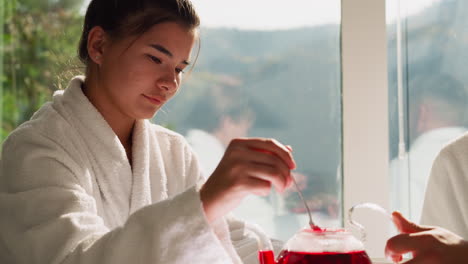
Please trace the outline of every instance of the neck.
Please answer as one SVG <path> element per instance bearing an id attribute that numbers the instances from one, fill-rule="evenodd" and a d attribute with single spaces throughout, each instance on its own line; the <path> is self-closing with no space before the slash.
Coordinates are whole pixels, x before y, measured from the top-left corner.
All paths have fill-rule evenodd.
<path id="1" fill-rule="evenodd" d="M 127 156 L 131 152 L 132 140 L 132 136 L 133 128 L 136 120 L 128 116 L 123 113 L 110 101 L 105 93 L 100 88 L 96 79 L 92 77 L 94 75 L 90 75 L 90 77 L 87 77 L 83 86 L 82 87 L 83 92 L 88 99 L 93 105 L 100 113 L 112 129 L 117 136 L 127 152 Z"/>

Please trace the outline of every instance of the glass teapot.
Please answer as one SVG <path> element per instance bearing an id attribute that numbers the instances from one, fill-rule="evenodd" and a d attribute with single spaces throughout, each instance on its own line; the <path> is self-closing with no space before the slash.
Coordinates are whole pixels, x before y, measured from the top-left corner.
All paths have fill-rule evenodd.
<path id="1" fill-rule="evenodd" d="M 362 241 L 358 239 L 345 229 L 320 228 L 316 225 L 315 228 L 308 227 L 301 230 L 290 239 L 286 243 L 275 261 L 271 243 L 268 239 L 261 239 L 259 242 L 261 250 L 259 252 L 259 260 L 260 264 L 314 264 L 318 263 L 323 264 L 370 264 L 372 263 L 364 248 Z M 348 220 L 351 225 L 355 227 L 361 232 L 362 240 L 365 240 L 365 236 L 364 227 L 352 219 L 353 211 L 358 208 L 365 208 L 374 210 L 388 216 L 391 221 L 391 216 L 381 207 L 372 203 L 364 203 L 353 206 L 348 212 Z"/>
<path id="2" fill-rule="evenodd" d="M 304 228 L 297 233 L 290 239 L 286 243 L 275 262 L 274 258 L 274 254 L 272 250 L 259 250 L 259 260 L 260 264 L 310 264 L 314 263 L 329 264 L 371 264 L 370 259 L 366 253 L 362 242 L 357 239 L 349 232 L 344 229 L 330 229 L 314 230 L 310 228 Z"/>

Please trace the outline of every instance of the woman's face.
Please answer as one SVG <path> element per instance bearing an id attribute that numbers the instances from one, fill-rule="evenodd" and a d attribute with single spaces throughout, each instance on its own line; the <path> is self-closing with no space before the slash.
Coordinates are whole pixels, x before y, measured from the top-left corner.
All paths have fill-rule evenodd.
<path id="1" fill-rule="evenodd" d="M 152 118 L 155 114 L 178 90 L 181 83 L 183 70 L 188 66 L 192 48 L 195 40 L 195 32 L 173 22 L 166 22 L 154 26 L 138 38 L 130 37 L 117 41 L 109 41 L 103 46 L 102 55 L 98 68 L 98 100 L 97 104 L 101 106 L 101 111 L 116 111 L 125 118 L 138 119 L 145 119 Z"/>

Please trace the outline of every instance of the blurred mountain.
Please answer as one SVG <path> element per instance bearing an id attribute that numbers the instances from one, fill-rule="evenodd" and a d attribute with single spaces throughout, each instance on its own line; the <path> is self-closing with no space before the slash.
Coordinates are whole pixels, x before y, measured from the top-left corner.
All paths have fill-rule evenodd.
<path id="1" fill-rule="evenodd" d="M 465 17 L 468 7 L 468 2 L 461 0 L 442 0 L 435 3 L 430 7 L 402 21 L 402 66 L 405 107 L 407 112 L 407 92 L 409 82 L 416 77 L 440 74 L 445 74 L 463 83 L 468 93 L 468 69 L 467 65 L 468 55 L 466 49 L 468 45 L 468 21 Z M 388 56 L 389 90 L 390 132 L 390 157 L 396 157 L 398 151 L 397 74 L 396 24 L 391 24 L 387 26 L 388 35 Z M 411 142 L 406 138 L 406 147 L 410 146 Z M 464 118 L 465 126 L 468 126 L 468 119 Z M 467 114 L 468 112 L 468 101 L 467 103 Z"/>
<path id="2" fill-rule="evenodd" d="M 170 123 L 178 132 L 185 133 L 188 128 L 183 122 L 190 116 L 193 104 L 199 96 L 203 96 L 206 89 L 230 78 L 238 81 L 235 89 L 240 89 L 245 99 L 261 103 L 263 110 L 269 113 L 269 119 L 275 119 L 275 126 L 266 121 L 257 119 L 249 134 L 253 136 L 272 137 L 292 146 L 298 163 L 298 171 L 311 175 L 329 178 L 333 183 L 337 179 L 336 174 L 340 163 L 341 149 L 341 78 L 339 25 L 324 25 L 326 26 L 277 31 L 244 31 L 233 29 L 213 29 L 203 28 L 201 32 L 201 51 L 193 72 L 183 85 L 177 99 L 170 102 L 163 113 L 158 114 L 156 121 L 162 123 Z"/>
<path id="3" fill-rule="evenodd" d="M 341 156 L 341 84 L 340 25 L 324 25 L 322 26 L 276 31 L 254 31 L 220 28 L 216 29 L 206 28 L 201 29 L 201 48 L 198 60 L 192 74 L 184 84 L 177 100 L 173 100 L 156 118 L 157 122 L 169 124 L 183 134 L 190 128 L 185 121 L 190 117 L 194 102 L 201 97 L 206 96 L 206 91 L 213 85 L 223 86 L 227 79 L 235 80 L 235 89 L 241 89 L 245 99 L 263 103 L 263 110 L 271 114 L 279 125 L 273 127 L 258 121 L 250 132 L 251 136 L 273 137 L 293 146 L 296 158 L 299 164 L 298 170 L 314 177 L 326 177 L 331 184 L 337 181 Z M 433 6 L 403 20 L 403 69 L 405 84 L 414 76 L 422 74 L 447 73 L 467 85 L 468 78 L 466 63 L 468 54 L 463 49 L 468 46 L 468 35 L 466 31 L 468 20 L 464 19 L 464 13 L 468 4 L 460 0 L 437 1 Z M 390 154 L 393 158 L 396 154 L 398 137 L 396 59 L 396 25 L 391 23 L 388 27 L 389 105 L 390 115 Z"/>

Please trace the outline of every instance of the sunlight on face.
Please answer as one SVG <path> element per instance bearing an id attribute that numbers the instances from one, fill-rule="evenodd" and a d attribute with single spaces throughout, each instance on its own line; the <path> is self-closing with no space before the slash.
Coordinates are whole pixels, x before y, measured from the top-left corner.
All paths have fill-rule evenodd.
<path id="1" fill-rule="evenodd" d="M 126 117 L 134 119 L 149 119 L 176 93 L 180 86 L 183 71 L 189 64 L 191 52 L 195 39 L 195 32 L 188 30 L 179 24 L 171 22 L 155 25 L 148 31 L 136 39 L 132 36 L 120 41 L 114 42 L 107 46 L 103 54 L 103 61 L 100 71 L 100 78 L 103 95 L 99 98 L 105 102 L 110 111 L 116 111 Z"/>

